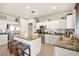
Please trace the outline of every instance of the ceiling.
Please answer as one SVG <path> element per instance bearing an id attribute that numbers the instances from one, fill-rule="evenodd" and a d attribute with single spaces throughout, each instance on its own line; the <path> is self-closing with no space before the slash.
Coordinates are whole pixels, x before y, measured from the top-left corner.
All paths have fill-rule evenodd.
<path id="1" fill-rule="evenodd" d="M 19 17 L 29 18 L 36 17 L 42 17 L 43 16 L 52 14 L 64 11 L 68 11 L 73 9 L 74 5 L 73 3 L 0 3 L 0 12 L 10 15 L 11 15 Z M 30 12 L 32 11 L 36 11 L 35 12 L 39 14 L 37 15 L 36 15 L 33 13 Z M 56 8 L 54 11 L 52 8 L 52 6 L 55 6 Z M 26 6 L 27 6 L 31 7 L 27 9 Z"/>

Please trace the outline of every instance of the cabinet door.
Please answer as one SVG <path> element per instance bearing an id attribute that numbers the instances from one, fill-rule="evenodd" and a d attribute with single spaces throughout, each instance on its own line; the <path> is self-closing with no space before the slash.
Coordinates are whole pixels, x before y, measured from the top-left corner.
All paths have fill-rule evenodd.
<path id="1" fill-rule="evenodd" d="M 50 23 L 48 22 L 46 22 L 47 29 L 50 29 Z"/>
<path id="2" fill-rule="evenodd" d="M 74 22 L 73 15 L 68 15 L 67 18 L 67 29 L 74 28 Z"/>
<path id="3" fill-rule="evenodd" d="M 1 46 L 4 42 L 3 41 L 3 37 L 4 36 L 0 35 L 0 44 Z"/>
<path id="4" fill-rule="evenodd" d="M 50 38 L 50 44 L 53 44 L 51 45 L 55 44 L 55 43 L 60 36 L 52 35 Z"/>
<path id="5" fill-rule="evenodd" d="M 7 35 L 0 35 L 0 45 L 8 44 L 7 43 Z"/>
<path id="6" fill-rule="evenodd" d="M 45 39 L 45 43 L 48 44 L 49 44 L 49 43 L 48 39 Z"/>
<path id="7" fill-rule="evenodd" d="M 2 45 L 2 40 L 0 36 L 0 45 Z"/>
<path id="8" fill-rule="evenodd" d="M 66 29 L 66 20 L 64 18 L 63 20 L 59 20 L 59 28 L 62 29 Z"/>
<path id="9" fill-rule="evenodd" d="M 39 23 L 36 23 L 36 29 L 39 29 L 39 25 L 40 27 Z"/>
<path id="10" fill-rule="evenodd" d="M 49 44 L 52 44 L 52 40 L 53 40 L 50 36 L 49 38 Z"/>
<path id="11" fill-rule="evenodd" d="M 45 35 L 45 43 L 47 44 L 51 43 L 49 41 L 49 36 L 47 35 Z"/>
<path id="12" fill-rule="evenodd" d="M 56 38 L 54 36 L 52 37 L 51 35 L 50 40 L 50 44 L 52 44 L 52 46 L 55 42 Z"/>
<path id="13" fill-rule="evenodd" d="M 49 23 L 50 29 L 54 29 L 55 25 L 55 21 L 52 21 Z"/>

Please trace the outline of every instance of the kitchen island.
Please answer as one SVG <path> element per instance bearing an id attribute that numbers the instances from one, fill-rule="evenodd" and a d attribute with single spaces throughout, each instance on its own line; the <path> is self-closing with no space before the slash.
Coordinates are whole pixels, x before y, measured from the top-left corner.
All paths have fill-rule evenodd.
<path id="1" fill-rule="evenodd" d="M 35 56 L 40 52 L 41 48 L 41 38 L 37 36 L 33 35 L 35 36 L 32 36 L 32 39 L 28 39 L 28 37 L 26 37 L 19 35 L 20 36 L 15 36 L 14 39 L 24 43 L 27 44 L 31 45 L 30 46 L 31 52 L 31 56 Z M 26 52 L 28 52 L 27 50 Z"/>
<path id="2" fill-rule="evenodd" d="M 74 38 L 76 39 L 73 38 L 75 37 L 72 38 L 63 36 L 61 37 L 55 42 L 54 47 L 54 55 L 57 56 L 79 56 L 79 39 Z"/>

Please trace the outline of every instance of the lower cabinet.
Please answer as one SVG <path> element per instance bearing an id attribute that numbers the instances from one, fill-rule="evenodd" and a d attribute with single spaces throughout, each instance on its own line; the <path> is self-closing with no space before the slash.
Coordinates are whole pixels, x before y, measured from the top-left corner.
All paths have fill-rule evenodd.
<path id="1" fill-rule="evenodd" d="M 7 43 L 7 35 L 5 33 L 4 35 L 0 35 L 0 45 L 8 44 Z"/>
<path id="2" fill-rule="evenodd" d="M 45 43 L 47 44 L 51 43 L 49 41 L 49 39 L 46 35 L 45 38 Z"/>
<path id="3" fill-rule="evenodd" d="M 45 35 L 45 43 L 48 44 L 52 44 L 53 45 L 60 36 L 54 35 Z"/>
<path id="4" fill-rule="evenodd" d="M 70 50 L 63 48 L 54 46 L 54 56 L 79 56 L 79 52 Z"/>

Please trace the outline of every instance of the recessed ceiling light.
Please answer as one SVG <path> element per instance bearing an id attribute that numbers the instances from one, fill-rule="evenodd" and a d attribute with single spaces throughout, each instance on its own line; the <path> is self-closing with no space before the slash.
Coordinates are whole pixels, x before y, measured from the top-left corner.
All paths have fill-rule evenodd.
<path id="1" fill-rule="evenodd" d="M 26 6 L 26 9 L 30 9 L 30 7 L 28 6 Z"/>
<path id="2" fill-rule="evenodd" d="M 55 10 L 57 8 L 54 6 L 52 6 L 52 9 Z"/>
<path id="3" fill-rule="evenodd" d="M 38 15 L 38 13 L 35 13 L 35 15 Z"/>

